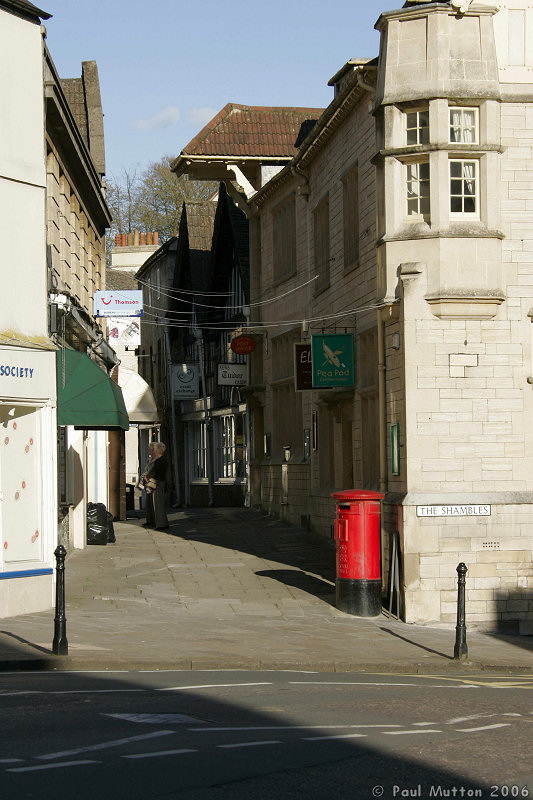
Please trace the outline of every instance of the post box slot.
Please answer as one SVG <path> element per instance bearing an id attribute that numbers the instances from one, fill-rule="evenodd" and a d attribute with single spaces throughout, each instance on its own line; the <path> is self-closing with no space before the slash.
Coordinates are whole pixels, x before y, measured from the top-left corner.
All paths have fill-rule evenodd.
<path id="1" fill-rule="evenodd" d="M 339 504 L 338 507 L 341 510 L 350 510 L 351 507 L 350 504 L 346 503 L 347 504 Z"/>

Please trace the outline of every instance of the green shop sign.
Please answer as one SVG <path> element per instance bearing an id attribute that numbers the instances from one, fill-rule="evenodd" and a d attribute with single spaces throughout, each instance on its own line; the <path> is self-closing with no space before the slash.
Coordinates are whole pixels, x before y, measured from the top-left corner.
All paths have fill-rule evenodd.
<path id="1" fill-rule="evenodd" d="M 312 335 L 312 383 L 314 388 L 350 387 L 355 385 L 354 352 L 354 334 L 333 334 L 329 335 Z"/>

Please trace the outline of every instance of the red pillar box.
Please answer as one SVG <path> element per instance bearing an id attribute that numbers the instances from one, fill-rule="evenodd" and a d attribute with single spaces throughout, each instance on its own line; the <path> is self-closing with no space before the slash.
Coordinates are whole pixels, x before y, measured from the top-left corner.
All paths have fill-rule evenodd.
<path id="1" fill-rule="evenodd" d="M 335 537 L 337 549 L 336 566 L 336 606 L 341 611 L 363 617 L 378 616 L 381 612 L 380 530 L 380 501 L 385 497 L 382 493 L 364 490 L 349 490 L 331 494 L 338 504 L 335 522 Z"/>

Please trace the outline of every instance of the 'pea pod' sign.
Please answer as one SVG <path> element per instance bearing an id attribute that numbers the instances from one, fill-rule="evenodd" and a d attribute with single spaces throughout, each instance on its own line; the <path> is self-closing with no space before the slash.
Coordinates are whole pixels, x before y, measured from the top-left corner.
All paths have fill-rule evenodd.
<path id="1" fill-rule="evenodd" d="M 313 388 L 352 387 L 355 383 L 354 350 L 354 334 L 324 334 L 312 336 L 312 362 Z"/>

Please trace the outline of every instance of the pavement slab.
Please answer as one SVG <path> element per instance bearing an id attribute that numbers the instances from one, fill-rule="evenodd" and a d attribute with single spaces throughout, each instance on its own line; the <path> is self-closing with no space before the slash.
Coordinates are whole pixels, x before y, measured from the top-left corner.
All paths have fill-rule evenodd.
<path id="1" fill-rule="evenodd" d="M 298 669 L 324 671 L 362 671 L 428 673 L 474 669 L 533 673 L 533 637 L 500 636 L 469 629 L 467 620 L 468 661 L 454 661 L 455 627 L 436 625 L 407 625 L 383 614 L 370 619 L 344 614 L 335 607 L 335 554 L 331 542 L 254 510 L 238 508 L 169 510 L 169 531 L 147 531 L 137 519 L 115 523 L 116 543 L 69 552 L 65 567 L 68 656 L 53 656 L 51 647 L 54 631 L 54 610 L 0 620 L 0 669 Z"/>

